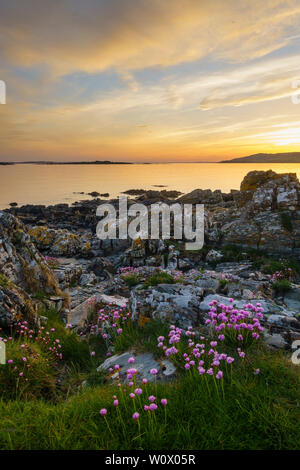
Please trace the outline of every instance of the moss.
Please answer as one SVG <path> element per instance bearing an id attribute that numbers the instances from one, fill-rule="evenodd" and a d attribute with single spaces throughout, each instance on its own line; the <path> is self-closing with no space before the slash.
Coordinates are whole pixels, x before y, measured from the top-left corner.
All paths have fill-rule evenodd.
<path id="1" fill-rule="evenodd" d="M 10 281 L 7 276 L 6 276 L 2 274 L 0 274 L 0 287 L 6 288 L 9 287 L 10 283 Z"/>

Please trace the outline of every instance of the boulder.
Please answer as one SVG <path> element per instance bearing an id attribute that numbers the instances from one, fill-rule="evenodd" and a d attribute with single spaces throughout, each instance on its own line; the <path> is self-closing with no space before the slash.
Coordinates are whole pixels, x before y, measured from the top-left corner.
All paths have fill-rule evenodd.
<path id="1" fill-rule="evenodd" d="M 114 373 L 114 375 L 110 375 L 111 381 L 119 375 L 121 383 L 128 383 L 127 374 L 128 369 L 134 368 L 138 371 L 135 376 L 135 380 L 137 383 L 142 381 L 143 377 L 149 382 L 155 382 L 155 376 L 150 373 L 151 369 L 155 369 L 159 372 L 156 375 L 156 380 L 161 381 L 171 380 L 171 379 L 175 378 L 176 368 L 170 361 L 166 359 L 158 361 L 154 359 L 153 355 L 151 353 L 137 354 L 130 352 L 126 352 L 120 355 L 115 355 L 105 360 L 106 361 L 97 368 L 97 372 L 104 371 L 108 373 L 110 368 L 114 369 L 116 364 L 120 367 L 119 371 Z M 134 364 L 129 364 L 128 359 L 134 357 Z"/>
<path id="2" fill-rule="evenodd" d="M 62 295 L 58 283 L 43 257 L 34 245 L 30 236 L 22 223 L 10 213 L 0 211 L 0 268 L 1 308 L 0 320 L 2 325 L 6 325 L 12 320 L 16 318 L 33 318 L 36 307 L 36 304 L 31 297 L 38 293 L 42 292 L 44 296 L 49 298 L 54 295 Z"/>

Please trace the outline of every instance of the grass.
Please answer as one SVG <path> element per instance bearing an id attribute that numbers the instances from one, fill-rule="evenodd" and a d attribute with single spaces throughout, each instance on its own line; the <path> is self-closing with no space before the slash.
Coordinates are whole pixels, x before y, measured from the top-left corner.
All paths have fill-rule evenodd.
<path id="1" fill-rule="evenodd" d="M 139 284 L 140 282 L 140 275 L 136 274 L 127 274 L 125 277 L 125 275 L 122 277 L 123 279 L 126 283 L 128 287 L 133 287 Z"/>
<path id="2" fill-rule="evenodd" d="M 129 327 L 124 329 L 123 334 L 116 338 L 115 343 L 115 349 L 116 353 L 121 353 L 129 350 L 130 349 L 136 352 L 145 352 L 149 351 L 153 352 L 156 357 L 160 356 L 160 351 L 158 351 L 157 346 L 157 337 L 161 335 L 167 336 L 168 332 L 168 328 L 166 324 L 159 320 L 146 322 L 148 321 L 141 317 L 139 324 L 145 322 L 141 328 L 138 324 L 131 323 Z"/>
<path id="3" fill-rule="evenodd" d="M 160 284 L 174 284 L 175 280 L 172 275 L 166 272 L 162 271 L 163 272 L 156 273 L 152 275 L 147 278 L 143 285 L 143 288 L 146 289 L 152 286 L 156 286 Z"/>
<path id="4" fill-rule="evenodd" d="M 254 376 L 250 366 L 240 366 L 232 384 L 228 382 L 224 383 L 225 399 L 220 399 L 215 395 L 209 396 L 206 389 L 201 386 L 199 377 L 184 373 L 179 381 L 165 385 L 148 385 L 147 396 L 151 394 L 168 399 L 166 424 L 164 410 L 161 405 L 156 412 L 151 425 L 145 411 L 140 418 L 141 433 L 139 433 L 137 424 L 131 417 L 134 409 L 131 401 L 126 408 L 120 405 L 119 410 L 112 406 L 112 395 L 117 392 L 117 388 L 109 385 L 91 388 L 81 391 L 66 401 L 54 405 L 41 401 L 12 401 L 8 403 L 0 402 L 1 423 L 0 428 L 0 449 L 129 449 L 175 450 L 207 449 L 298 449 L 300 444 L 299 379 L 299 371 L 292 367 L 283 354 L 273 353 L 261 349 L 251 353 L 251 358 L 261 370 L 260 376 Z M 112 436 L 108 431 L 105 421 L 98 413 L 101 408 L 108 409 L 107 420 L 112 430 Z"/>
<path id="5" fill-rule="evenodd" d="M 281 224 L 284 229 L 290 233 L 294 232 L 293 231 L 293 224 L 292 219 L 289 213 L 282 212 L 280 215 Z"/>
<path id="6" fill-rule="evenodd" d="M 117 385 L 107 383 L 103 374 L 95 373 L 96 364 L 90 356 L 90 349 L 96 350 L 97 366 L 105 352 L 104 342 L 91 335 L 89 343 L 80 341 L 76 335 L 65 328 L 54 310 L 42 314 L 48 316 L 47 329 L 55 328 L 55 337 L 60 339 L 63 355 L 63 364 L 59 370 L 53 370 L 53 378 L 56 385 L 57 374 L 65 376 L 61 384 L 56 387 L 56 400 L 32 387 L 35 393 L 30 396 L 5 398 L 2 389 L 0 401 L 0 448 L 20 450 L 27 449 L 69 449 L 102 450 L 143 449 L 147 450 L 236 449 L 298 449 L 300 444 L 300 371 L 285 353 L 267 349 L 261 342 L 255 342 L 248 348 L 245 361 L 237 358 L 232 373 L 224 374 L 223 382 L 218 382 L 216 387 L 212 381 L 207 389 L 205 381 L 196 371 L 186 371 L 179 366 L 177 378 L 171 383 L 148 384 L 144 386 L 142 395 L 135 398 L 136 404 L 128 395 L 128 386 L 122 386 L 127 391 L 123 396 Z M 157 348 L 157 337 L 161 335 L 167 337 L 169 328 L 158 320 L 145 322 L 140 316 L 139 324 L 128 322 L 122 335 L 115 339 L 115 352 L 131 350 L 137 352 L 152 351 L 158 359 L 163 351 Z M 144 411 L 143 406 L 152 394 L 157 397 L 158 410 L 151 412 Z M 232 355 L 236 345 L 224 345 L 224 351 Z M 138 422 L 132 419 L 136 407 L 141 416 Z M 119 408 L 113 406 L 113 395 L 118 395 Z M 98 412 L 103 408 L 107 409 L 106 421 Z M 168 404 L 164 408 L 160 403 L 161 398 L 167 398 Z M 260 375 L 254 375 L 253 371 L 259 367 Z M 43 359 L 46 352 L 40 350 Z M 87 381 L 85 387 L 81 385 L 83 381 Z"/>
<path id="7" fill-rule="evenodd" d="M 289 291 L 292 287 L 290 281 L 286 279 L 280 279 L 273 282 L 273 288 L 277 294 L 283 294 Z"/>

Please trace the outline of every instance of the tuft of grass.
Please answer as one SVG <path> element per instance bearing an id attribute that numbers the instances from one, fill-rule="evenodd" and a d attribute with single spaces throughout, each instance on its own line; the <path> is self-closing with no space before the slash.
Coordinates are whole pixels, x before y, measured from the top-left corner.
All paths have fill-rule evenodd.
<path id="1" fill-rule="evenodd" d="M 284 229 L 290 233 L 293 232 L 293 224 L 292 219 L 290 214 L 285 212 L 283 212 L 280 214 L 280 218 L 281 224 Z"/>
<path id="2" fill-rule="evenodd" d="M 140 282 L 140 276 L 137 274 L 129 274 L 125 276 L 123 276 L 123 279 L 126 283 L 128 287 L 133 287 L 139 284 Z"/>
<path id="3" fill-rule="evenodd" d="M 8 277 L 2 274 L 0 274 L 0 287 L 5 288 L 9 287 L 10 281 Z"/>
<path id="4" fill-rule="evenodd" d="M 157 357 L 161 354 L 157 347 L 157 340 L 158 336 L 163 335 L 167 336 L 169 331 L 167 325 L 160 320 L 153 320 L 147 319 L 150 321 L 145 322 L 142 327 L 138 324 L 130 321 L 126 324 L 121 335 L 116 338 L 114 346 L 116 353 L 121 353 L 131 349 L 137 352 L 145 352 L 150 351 Z"/>
<path id="5" fill-rule="evenodd" d="M 84 370 L 89 370 L 91 363 L 91 358 L 90 354 L 89 347 L 86 341 L 80 339 L 78 335 L 74 332 L 67 329 L 66 328 L 63 322 L 60 318 L 58 312 L 54 309 L 50 309 L 42 313 L 42 315 L 48 317 L 47 325 L 47 329 L 54 328 L 56 337 L 60 340 L 60 343 L 62 347 L 61 350 L 63 357 L 64 362 L 70 365 L 76 366 Z"/>
<path id="6" fill-rule="evenodd" d="M 273 288 L 277 294 L 283 294 L 291 290 L 291 284 L 289 280 L 285 279 L 280 279 L 273 282 Z"/>

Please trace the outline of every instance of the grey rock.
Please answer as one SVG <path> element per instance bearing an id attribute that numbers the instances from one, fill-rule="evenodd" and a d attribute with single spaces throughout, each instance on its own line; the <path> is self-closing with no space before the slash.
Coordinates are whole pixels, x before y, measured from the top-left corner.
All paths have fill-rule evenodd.
<path id="1" fill-rule="evenodd" d="M 115 365 L 119 365 L 120 369 L 119 375 L 122 383 L 128 382 L 126 371 L 127 373 L 128 369 L 134 368 L 138 371 L 135 377 L 136 381 L 139 382 L 145 377 L 149 382 L 154 382 L 155 378 L 150 372 L 151 369 L 155 369 L 159 372 L 156 376 L 156 380 L 161 381 L 172 380 L 175 376 L 176 372 L 176 368 L 169 360 L 164 360 L 160 362 L 156 361 L 151 353 L 137 354 L 127 352 L 120 355 L 115 355 L 105 360 L 106 361 L 97 368 L 97 372 L 104 371 L 109 371 L 110 368 L 114 368 Z M 135 359 L 134 364 L 129 364 L 128 359 L 132 357 Z"/>

